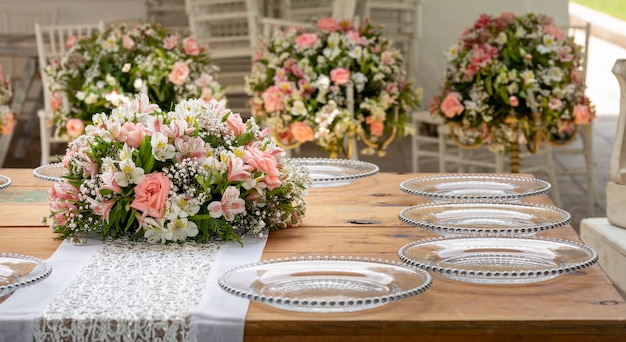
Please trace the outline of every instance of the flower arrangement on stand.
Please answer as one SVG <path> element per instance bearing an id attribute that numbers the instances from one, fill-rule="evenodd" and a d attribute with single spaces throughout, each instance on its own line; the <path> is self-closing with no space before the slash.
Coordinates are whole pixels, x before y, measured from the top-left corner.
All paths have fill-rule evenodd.
<path id="1" fill-rule="evenodd" d="M 258 54 L 254 61 L 252 73 L 246 78 L 246 91 L 252 96 L 251 103 L 252 114 L 263 124 L 273 129 L 278 142 L 284 146 L 291 146 L 311 141 L 333 156 L 346 155 L 346 139 L 357 137 L 367 145 L 362 153 L 384 155 L 386 146 L 396 134 L 400 136 L 412 134 L 414 130 L 409 121 L 409 110 L 418 107 L 421 100 L 421 88 L 416 88 L 407 80 L 403 57 L 400 52 L 391 46 L 392 42 L 381 37 L 381 31 L 365 20 L 361 26 L 355 26 L 349 21 L 338 22 L 330 17 L 318 20 L 314 32 L 292 29 L 280 32 L 267 42 L 261 40 Z M 349 95 L 353 95 L 354 104 L 349 103 Z"/>
<path id="2" fill-rule="evenodd" d="M 12 131 L 14 126 L 15 120 L 14 114 L 11 110 L 10 103 L 12 96 L 12 89 L 10 79 L 8 76 L 3 73 L 2 67 L 0 64 L 0 135 L 9 135 Z"/>
<path id="3" fill-rule="evenodd" d="M 589 124 L 595 118 L 595 109 L 584 93 L 582 47 L 555 26 L 552 18 L 545 15 L 530 13 L 519 17 L 510 13 L 504 13 L 499 16 L 482 15 L 446 53 L 447 66 L 441 94 L 431 99 L 428 110 L 434 115 L 439 115 L 447 122 L 452 124 L 452 134 L 462 146 L 472 146 L 486 143 L 494 151 L 510 151 L 512 144 L 528 145 L 530 150 L 541 140 L 559 144 L 569 142 L 576 133 L 577 125 Z"/>
<path id="4" fill-rule="evenodd" d="M 189 240 L 205 242 L 215 239 L 239 241 L 242 235 L 260 235 L 266 230 L 273 230 L 298 225 L 305 215 L 305 204 L 303 198 L 310 183 L 308 171 L 303 167 L 288 161 L 283 150 L 251 119 L 244 123 L 240 116 L 227 109 L 224 101 L 212 100 L 208 103 L 200 99 L 184 100 L 176 104 L 172 111 L 163 111 L 144 94 L 130 103 L 112 110 L 110 114 L 100 113 L 93 116 L 93 125 L 87 126 L 85 134 L 70 142 L 62 163 L 66 170 L 61 182 L 55 183 L 49 194 L 51 228 L 62 238 L 78 239 L 91 232 L 100 234 L 103 239 L 129 237 L 153 243 L 179 242 Z"/>
<path id="5" fill-rule="evenodd" d="M 78 136 L 86 125 L 90 124 L 91 114 L 109 111 L 122 104 L 130 102 L 137 93 L 146 93 L 150 100 L 164 109 L 168 109 L 181 100 L 191 98 L 201 98 L 207 101 L 224 98 L 224 90 L 215 79 L 217 67 L 212 64 L 205 47 L 201 46 L 191 37 L 182 37 L 163 28 L 157 24 L 143 24 L 132 29 L 124 25 L 110 28 L 87 37 L 69 37 L 65 45 L 72 46 L 67 54 L 60 60 L 50 64 L 46 70 L 50 83 L 52 118 L 56 128 L 55 136 L 60 137 L 69 135 L 70 138 Z M 68 106 L 63 104 L 66 96 Z"/>

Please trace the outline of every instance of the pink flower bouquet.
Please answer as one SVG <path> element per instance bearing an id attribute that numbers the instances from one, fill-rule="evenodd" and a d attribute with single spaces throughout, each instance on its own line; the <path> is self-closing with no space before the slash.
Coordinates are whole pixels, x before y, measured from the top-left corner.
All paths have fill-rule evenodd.
<path id="1" fill-rule="evenodd" d="M 521 127 L 521 142 L 532 139 L 534 121 L 529 101 L 530 91 L 533 93 L 545 132 L 551 141 L 560 142 L 568 141 L 575 132 L 575 125 L 587 124 L 595 118 L 595 111 L 589 100 L 584 94 L 582 47 L 555 26 L 551 17 L 539 14 L 516 16 L 510 13 L 504 13 L 497 17 L 482 15 L 446 53 L 447 66 L 441 94 L 430 100 L 429 109 L 434 115 L 440 115 L 447 122 L 452 122 L 460 125 L 455 132 L 459 139 L 466 144 L 486 142 L 495 150 L 508 150 L 513 135 L 505 121 L 510 116 L 516 117 Z"/>
<path id="2" fill-rule="evenodd" d="M 70 37 L 65 44 L 71 47 L 68 54 L 48 67 L 46 71 L 50 82 L 52 116 L 57 136 L 68 136 L 73 138 L 82 133 L 76 120 L 84 121 L 82 128 L 89 124 L 92 114 L 109 111 L 122 104 L 130 102 L 135 94 L 142 93 L 148 94 L 149 100 L 164 109 L 168 109 L 181 100 L 191 98 L 201 98 L 207 102 L 213 99 L 222 99 L 224 95 L 223 89 L 215 79 L 216 68 L 211 62 L 207 51 L 191 37 L 182 37 L 157 25 L 144 24 L 131 29 L 125 26 L 113 27 L 88 37 Z M 67 97 L 69 108 L 63 105 L 63 96 Z"/>
<path id="3" fill-rule="evenodd" d="M 392 47 L 390 41 L 383 38 L 379 30 L 366 21 L 358 28 L 348 21 L 338 22 L 329 17 L 317 21 L 315 33 L 292 29 L 280 32 L 267 42 L 261 41 L 252 72 L 247 79 L 247 92 L 252 96 L 251 103 L 252 114 L 263 124 L 272 128 L 279 141 L 285 145 L 297 144 L 312 141 L 332 155 L 346 154 L 344 150 L 344 140 L 351 134 L 367 141 L 368 145 L 362 153 L 384 155 L 386 135 L 396 128 L 399 137 L 413 133 L 408 113 L 419 105 L 421 98 L 421 88 L 414 88 L 406 78 L 404 61 L 400 52 Z M 352 89 L 354 94 L 354 116 L 350 112 L 347 100 L 348 88 Z"/>
<path id="4" fill-rule="evenodd" d="M 128 237 L 155 243 L 190 241 L 205 242 L 215 239 L 237 241 L 244 234 L 259 235 L 265 231 L 299 225 L 305 213 L 304 193 L 310 185 L 309 173 L 301 166 L 288 162 L 282 149 L 276 146 L 274 140 L 267 137 L 268 130 L 261 130 L 252 118 L 245 123 L 239 115 L 227 110 L 223 101 L 194 99 L 180 101 L 171 111 L 162 111 L 158 105 L 149 103 L 147 96 L 143 95 L 132 102 L 112 110 L 110 114 L 101 113 L 93 116 L 93 125 L 87 126 L 85 134 L 70 142 L 62 163 L 66 170 L 61 182 L 55 183 L 49 194 L 51 228 L 62 238 L 80 237 L 93 232 L 101 235 L 102 239 Z"/>
<path id="5" fill-rule="evenodd" d="M 7 135 L 11 133 L 13 129 L 15 119 L 10 107 L 10 103 L 12 96 L 12 92 L 11 83 L 9 77 L 3 74 L 2 67 L 0 64 L 0 135 Z"/>

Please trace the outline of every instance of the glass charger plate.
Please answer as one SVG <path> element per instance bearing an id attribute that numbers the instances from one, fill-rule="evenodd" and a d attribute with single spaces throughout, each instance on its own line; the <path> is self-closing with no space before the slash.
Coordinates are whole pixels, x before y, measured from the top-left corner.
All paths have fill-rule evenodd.
<path id="1" fill-rule="evenodd" d="M 51 266 L 42 260 L 30 256 L 7 253 L 0 253 L 0 297 L 4 297 L 20 288 L 34 284 L 46 278 L 51 272 Z"/>
<path id="2" fill-rule="evenodd" d="M 357 179 L 374 175 L 380 170 L 377 165 L 367 162 L 355 160 L 324 158 L 291 158 L 292 162 L 302 165 L 309 170 L 310 176 L 314 187 L 326 187 L 346 185 L 352 183 Z"/>
<path id="3" fill-rule="evenodd" d="M 556 207 L 532 204 L 496 203 L 432 203 L 423 205 L 417 205 L 403 209 L 398 215 L 401 221 L 410 225 L 428 229 L 443 236 L 476 235 L 488 236 L 497 235 L 532 236 L 538 232 L 563 226 L 571 221 L 571 215 L 566 211 Z"/>
<path id="4" fill-rule="evenodd" d="M 62 177 L 66 170 L 61 163 L 54 163 L 50 164 L 44 165 L 38 167 L 33 170 L 33 175 L 37 178 L 43 180 L 56 182 L 60 182 Z"/>
<path id="5" fill-rule="evenodd" d="M 556 277 L 564 273 L 583 269 L 592 265 L 598 260 L 598 255 L 595 250 L 588 246 L 568 241 L 544 238 L 494 237 L 458 237 L 454 238 L 437 238 L 413 242 L 402 247 L 398 253 L 400 259 L 407 263 L 429 271 L 437 272 L 446 277 L 456 280 L 468 282 L 490 284 L 519 284 L 545 281 Z"/>
<path id="6" fill-rule="evenodd" d="M 12 184 L 12 180 L 8 176 L 0 175 L 0 190 L 4 189 L 8 187 Z"/>
<path id="7" fill-rule="evenodd" d="M 432 278 L 428 273 L 418 268 L 396 262 L 355 258 L 333 257 L 299 258 L 270 260 L 238 267 L 225 272 L 218 280 L 220 287 L 231 294 L 281 309 L 294 311 L 324 313 L 359 311 L 384 305 L 390 302 L 417 295 L 427 290 L 432 285 Z"/>
<path id="8" fill-rule="evenodd" d="M 399 188 L 408 193 L 425 197 L 432 200 L 445 201 L 490 202 L 507 202 L 518 201 L 526 197 L 547 193 L 551 187 L 550 183 L 540 179 L 518 176 L 479 175 L 475 174 L 459 174 L 455 175 L 429 176 L 410 179 L 402 182 Z"/>

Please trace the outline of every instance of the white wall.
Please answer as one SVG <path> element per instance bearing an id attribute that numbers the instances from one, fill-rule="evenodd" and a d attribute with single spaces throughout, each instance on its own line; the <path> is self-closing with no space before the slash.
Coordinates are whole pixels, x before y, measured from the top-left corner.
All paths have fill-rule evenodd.
<path id="1" fill-rule="evenodd" d="M 427 108 L 428 100 L 438 92 L 445 68 L 445 62 L 444 53 L 450 46 L 456 42 L 463 30 L 469 27 L 483 14 L 499 15 L 503 12 L 512 12 L 518 15 L 522 15 L 530 12 L 541 13 L 551 16 L 555 19 L 556 25 L 561 26 L 569 25 L 568 0 L 424 0 L 423 11 L 422 40 L 419 46 L 419 60 L 417 84 L 424 88 L 424 97 L 423 108 Z"/>

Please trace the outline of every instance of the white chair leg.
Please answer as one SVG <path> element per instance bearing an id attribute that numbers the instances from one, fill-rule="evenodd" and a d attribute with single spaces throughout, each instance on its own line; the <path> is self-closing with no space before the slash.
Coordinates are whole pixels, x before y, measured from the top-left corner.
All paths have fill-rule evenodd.
<path id="1" fill-rule="evenodd" d="M 588 205 L 587 209 L 589 218 L 595 216 L 595 208 L 597 200 L 597 194 L 596 192 L 593 168 L 593 152 L 592 135 L 593 133 L 591 124 L 579 127 L 583 145 L 585 163 L 587 183 L 588 199 Z"/>
<path id="2" fill-rule="evenodd" d="M 551 190 L 549 195 L 554 203 L 558 208 L 562 206 L 558 184 L 556 171 L 553 158 L 552 150 L 551 146 L 546 144 L 545 148 L 547 149 L 545 157 L 545 162 L 547 167 L 546 171 L 548 174 L 549 180 L 552 186 Z"/>
<path id="3" fill-rule="evenodd" d="M 40 130 L 41 156 L 40 165 L 45 165 L 49 163 L 50 149 L 50 142 L 51 132 L 50 134 L 51 127 L 48 127 L 47 122 L 47 116 L 45 110 L 39 110 L 38 113 Z"/>
<path id="4" fill-rule="evenodd" d="M 447 171 L 446 163 L 447 149 L 447 136 L 441 132 L 443 130 L 438 129 L 439 151 L 439 173 L 446 173 Z"/>

